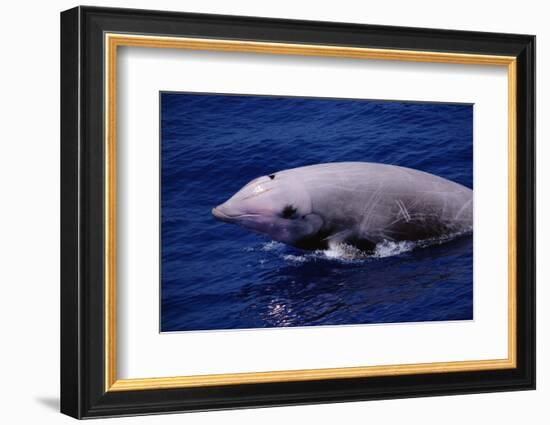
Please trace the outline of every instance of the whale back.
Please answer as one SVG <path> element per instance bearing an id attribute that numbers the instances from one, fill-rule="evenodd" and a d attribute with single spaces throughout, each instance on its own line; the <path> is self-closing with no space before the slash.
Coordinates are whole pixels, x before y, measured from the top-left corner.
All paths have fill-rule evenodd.
<path id="1" fill-rule="evenodd" d="M 324 225 L 321 233 L 328 239 L 334 238 L 335 242 L 347 241 L 358 245 L 360 241 L 375 244 L 383 240 L 411 240 L 428 238 L 450 233 L 459 233 L 472 230 L 472 190 L 462 185 L 425 172 L 404 167 L 384 164 L 355 162 L 310 165 L 280 172 L 276 175 L 289 177 L 301 183 L 309 195 L 312 211 L 323 218 Z"/>

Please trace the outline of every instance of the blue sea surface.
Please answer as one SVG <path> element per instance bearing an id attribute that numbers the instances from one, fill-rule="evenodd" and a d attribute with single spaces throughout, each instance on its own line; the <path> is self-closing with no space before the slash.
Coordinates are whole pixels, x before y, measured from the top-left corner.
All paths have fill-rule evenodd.
<path id="1" fill-rule="evenodd" d="M 161 331 L 177 331 L 433 321 L 468 320 L 473 319 L 472 235 L 425 247 L 409 243 L 383 245 L 372 257 L 353 258 L 337 250 L 307 252 L 278 243 L 233 225 L 215 220 L 211 213 L 213 207 L 223 202 L 253 178 L 281 170 L 311 164 L 346 161 L 366 161 L 405 166 L 429 172 L 472 188 L 473 105 L 390 101 L 162 92 L 161 102 Z"/>

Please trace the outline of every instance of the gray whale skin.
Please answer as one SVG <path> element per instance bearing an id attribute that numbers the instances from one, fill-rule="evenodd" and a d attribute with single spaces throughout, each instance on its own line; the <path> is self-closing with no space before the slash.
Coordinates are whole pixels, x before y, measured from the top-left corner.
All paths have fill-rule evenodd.
<path id="1" fill-rule="evenodd" d="M 467 187 L 429 173 L 399 166 L 362 162 L 342 162 L 318 164 L 280 171 L 254 179 L 243 187 L 229 199 L 212 210 L 214 217 L 223 221 L 236 224 L 280 242 L 304 249 L 326 249 L 338 244 L 345 243 L 366 251 L 372 251 L 378 243 L 385 241 L 413 241 L 472 232 L 472 209 L 473 191 Z"/>

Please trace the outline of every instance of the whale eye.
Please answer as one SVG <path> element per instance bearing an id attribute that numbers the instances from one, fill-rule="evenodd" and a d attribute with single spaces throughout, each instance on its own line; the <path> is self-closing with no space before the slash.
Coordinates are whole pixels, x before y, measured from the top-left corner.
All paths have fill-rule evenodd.
<path id="1" fill-rule="evenodd" d="M 272 174 L 268 176 L 271 180 L 275 179 L 275 175 L 273 174 Z"/>
<path id="2" fill-rule="evenodd" d="M 282 211 L 281 214 L 282 217 L 287 219 L 290 218 L 296 214 L 297 210 L 296 208 L 291 205 L 286 205 Z"/>

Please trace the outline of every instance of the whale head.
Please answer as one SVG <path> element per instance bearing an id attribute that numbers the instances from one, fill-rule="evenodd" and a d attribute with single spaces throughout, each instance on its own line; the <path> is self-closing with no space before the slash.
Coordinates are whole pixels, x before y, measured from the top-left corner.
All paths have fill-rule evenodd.
<path id="1" fill-rule="evenodd" d="M 243 187 L 226 201 L 213 209 L 212 213 L 215 218 L 222 221 L 237 224 L 247 229 L 267 236 L 274 240 L 292 245 L 297 245 L 302 241 L 315 235 L 320 229 L 323 223 L 322 218 L 312 212 L 311 198 L 299 180 L 283 173 L 262 176 L 251 181 Z"/>

